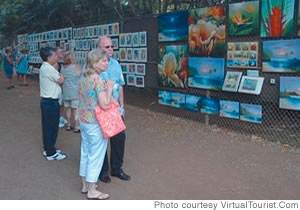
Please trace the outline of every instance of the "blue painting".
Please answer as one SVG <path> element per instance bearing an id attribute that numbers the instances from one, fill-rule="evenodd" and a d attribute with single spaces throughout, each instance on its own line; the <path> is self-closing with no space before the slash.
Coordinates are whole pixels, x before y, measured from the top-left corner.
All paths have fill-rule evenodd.
<path id="1" fill-rule="evenodd" d="M 279 107 L 283 109 L 300 110 L 300 77 L 280 77 L 280 96 Z"/>
<path id="2" fill-rule="evenodd" d="M 188 86 L 191 87 L 207 89 L 221 90 L 223 85 L 224 75 L 224 59 L 222 58 L 208 58 L 194 57 L 190 57 L 189 60 L 188 69 L 189 73 L 188 82 Z"/>
<path id="3" fill-rule="evenodd" d="M 168 91 L 159 90 L 158 93 L 158 102 L 159 104 L 171 106 L 171 93 L 172 92 Z"/>
<path id="4" fill-rule="evenodd" d="M 262 122 L 262 106 L 260 105 L 249 104 L 245 104 L 241 103 L 240 106 L 240 120 L 256 123 L 261 124 Z"/>
<path id="5" fill-rule="evenodd" d="M 239 109 L 239 102 L 234 101 L 220 100 L 220 116 L 223 117 L 231 118 L 235 119 L 239 119 L 239 114 L 240 116 Z"/>
<path id="6" fill-rule="evenodd" d="M 160 90 L 158 93 L 158 103 L 161 104 L 175 107 L 180 108 L 186 107 L 185 106 L 185 94 L 183 94 L 175 92 L 165 91 Z"/>
<path id="7" fill-rule="evenodd" d="M 201 113 L 212 114 L 218 114 L 219 112 L 219 99 L 211 98 L 204 98 L 206 97 L 202 98 L 201 103 L 200 102 L 201 110 L 200 108 Z"/>
<path id="8" fill-rule="evenodd" d="M 187 110 L 194 111 L 200 111 L 201 99 L 203 97 L 199 96 L 191 95 L 186 95 L 186 102 L 185 107 Z"/>
<path id="9" fill-rule="evenodd" d="M 159 30 L 158 39 L 160 42 L 167 41 L 178 41 L 187 40 L 188 32 L 188 12 L 186 11 L 180 11 L 182 12 L 177 12 L 164 14 L 159 16 L 158 19 L 158 24 Z"/>
<path id="10" fill-rule="evenodd" d="M 262 59 L 263 67 L 263 71 L 268 72 L 274 72 L 299 73 L 300 71 L 300 39 L 292 39 L 290 40 L 280 40 L 264 41 L 263 44 L 263 55 Z"/>

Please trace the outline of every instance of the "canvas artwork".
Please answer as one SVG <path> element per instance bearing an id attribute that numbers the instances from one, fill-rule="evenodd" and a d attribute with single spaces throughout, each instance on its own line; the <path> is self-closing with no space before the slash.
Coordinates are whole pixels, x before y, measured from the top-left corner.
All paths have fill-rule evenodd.
<path id="1" fill-rule="evenodd" d="M 259 32 L 259 1 L 251 1 L 249 2 L 243 2 L 239 3 L 229 4 L 229 17 L 228 21 L 229 27 L 229 35 L 257 35 Z"/>
<path id="2" fill-rule="evenodd" d="M 126 45 L 127 47 L 131 47 L 132 45 L 132 34 L 131 33 L 127 33 L 126 36 Z"/>
<path id="3" fill-rule="evenodd" d="M 201 100 L 202 98 L 201 96 L 189 95 L 187 93 L 186 98 L 185 109 L 192 111 L 198 112 L 199 111 L 200 111 Z"/>
<path id="4" fill-rule="evenodd" d="M 237 72 L 227 71 L 225 79 L 223 85 L 222 90 L 225 91 L 237 92 L 240 81 L 242 74 L 242 72 Z"/>
<path id="5" fill-rule="evenodd" d="M 278 37 L 289 36 L 293 35 L 294 21 L 294 9 L 295 1 L 293 0 L 262 0 L 261 3 L 262 4 L 261 9 L 261 37 Z"/>
<path id="6" fill-rule="evenodd" d="M 161 46 L 159 49 L 159 53 L 158 72 L 159 76 L 158 81 L 159 79 L 159 85 L 166 87 L 174 87 L 183 88 L 186 86 L 187 74 L 187 62 L 187 45 L 170 45 L 166 46 Z"/>
<path id="7" fill-rule="evenodd" d="M 180 108 L 184 107 L 185 105 L 185 95 L 180 93 L 173 92 L 167 91 L 161 91 L 161 89 L 158 93 L 159 98 L 158 103 L 161 104 L 175 107 Z"/>
<path id="8" fill-rule="evenodd" d="M 138 62 L 140 62 L 140 49 L 138 48 L 133 48 L 133 61 Z"/>
<path id="9" fill-rule="evenodd" d="M 126 63 L 120 63 L 121 69 L 123 74 L 127 74 L 128 72 L 128 64 Z"/>
<path id="10" fill-rule="evenodd" d="M 139 49 L 140 51 L 140 62 L 147 62 L 147 48 L 141 48 Z"/>
<path id="11" fill-rule="evenodd" d="M 264 79 L 263 77 L 259 77 L 243 76 L 242 79 L 241 84 L 240 84 L 238 92 L 245 93 L 253 94 L 258 95 L 261 93 L 262 88 Z"/>
<path id="12" fill-rule="evenodd" d="M 136 67 L 135 63 L 128 63 L 128 74 L 135 74 L 136 72 Z"/>
<path id="13" fill-rule="evenodd" d="M 119 48 L 118 39 L 116 38 L 112 38 L 114 39 L 111 39 L 113 47 L 113 49 L 118 49 Z"/>
<path id="14" fill-rule="evenodd" d="M 224 57 L 226 45 L 225 47 L 225 37 L 226 39 L 225 26 L 226 22 L 225 9 L 223 5 L 216 6 L 189 10 L 189 14 L 188 21 L 189 25 L 188 32 L 188 39 L 189 53 L 191 56 L 218 57 Z"/>
<path id="15" fill-rule="evenodd" d="M 126 48 L 121 48 L 119 49 L 120 55 L 120 61 L 126 61 L 127 57 L 126 53 L 127 54 Z"/>
<path id="16" fill-rule="evenodd" d="M 261 124 L 263 119 L 262 118 L 262 107 L 261 105 L 247 104 L 241 103 L 240 106 L 240 120 L 245 121 Z"/>
<path id="17" fill-rule="evenodd" d="M 136 82 L 136 87 L 143 87 L 141 88 L 145 87 L 144 80 L 144 76 L 135 76 Z"/>
<path id="18" fill-rule="evenodd" d="M 126 84 L 129 86 L 135 86 L 136 85 L 135 76 L 136 75 L 128 74 L 126 76 Z"/>
<path id="19" fill-rule="evenodd" d="M 182 41 L 187 39 L 188 31 L 188 26 L 187 22 L 188 18 L 188 12 L 186 11 L 179 11 L 181 12 L 176 12 L 164 14 L 158 16 L 158 40 L 159 42 L 170 41 Z"/>
<path id="20" fill-rule="evenodd" d="M 158 103 L 164 105 L 170 106 L 171 104 L 171 93 L 170 91 L 160 90 L 158 92 Z"/>
<path id="21" fill-rule="evenodd" d="M 106 25 L 108 26 L 108 36 L 112 36 L 113 34 L 113 25 L 111 24 Z"/>
<path id="22" fill-rule="evenodd" d="M 239 119 L 240 114 L 239 111 L 239 102 L 236 101 L 220 100 L 220 116 L 223 117 L 237 119 Z"/>
<path id="23" fill-rule="evenodd" d="M 224 59 L 222 58 L 209 58 L 193 57 L 189 57 L 188 76 L 189 74 L 188 81 L 188 86 L 191 87 L 207 89 L 221 90 L 222 88 L 224 76 Z"/>
<path id="24" fill-rule="evenodd" d="M 120 59 L 120 55 L 119 51 L 114 51 L 113 58 L 114 56 L 114 60 L 115 58 L 118 62 Z"/>
<path id="25" fill-rule="evenodd" d="M 147 46 L 147 32 L 145 31 L 141 32 L 139 32 L 139 42 L 140 46 Z"/>
<path id="26" fill-rule="evenodd" d="M 132 46 L 134 47 L 138 47 L 139 45 L 139 40 L 140 42 L 139 37 L 139 33 L 138 32 L 136 33 L 132 33 Z"/>
<path id="27" fill-rule="evenodd" d="M 279 107 L 283 109 L 297 110 L 300 111 L 300 77 L 280 77 L 280 92 Z"/>
<path id="28" fill-rule="evenodd" d="M 139 75 L 145 75 L 146 73 L 146 65 L 144 64 L 136 64 L 136 74 Z"/>
<path id="29" fill-rule="evenodd" d="M 119 46 L 121 47 L 125 47 L 126 45 L 126 34 L 120 34 L 119 37 Z"/>
<path id="30" fill-rule="evenodd" d="M 133 52 L 132 48 L 127 48 L 126 56 L 126 60 L 129 61 L 133 61 Z"/>
<path id="31" fill-rule="evenodd" d="M 113 35 L 119 35 L 119 23 L 114 23 L 113 26 Z"/>
<path id="32" fill-rule="evenodd" d="M 263 41 L 263 50 L 262 61 L 263 71 L 266 72 L 276 72 L 295 73 L 299 73 L 300 71 L 300 39 L 292 39 L 288 40 L 279 40 Z"/>
<path id="33" fill-rule="evenodd" d="M 200 109 L 201 113 L 210 114 L 219 114 L 219 99 L 215 98 L 208 98 L 204 97 L 201 99 L 200 106 L 201 108 Z"/>
<path id="34" fill-rule="evenodd" d="M 236 68 L 257 68 L 258 66 L 258 42 L 228 42 L 227 53 L 227 67 Z"/>

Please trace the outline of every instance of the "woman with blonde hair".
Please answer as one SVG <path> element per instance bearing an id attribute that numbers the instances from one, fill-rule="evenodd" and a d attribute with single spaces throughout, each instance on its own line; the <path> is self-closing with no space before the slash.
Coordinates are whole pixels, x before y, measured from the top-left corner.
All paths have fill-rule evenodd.
<path id="1" fill-rule="evenodd" d="M 98 49 L 95 49 L 88 53 L 87 60 L 87 72 L 85 72 L 80 82 L 79 91 L 79 118 L 81 133 L 81 152 L 79 173 L 82 181 L 82 186 L 81 193 L 87 193 L 87 198 L 92 199 L 101 200 L 109 198 L 109 195 L 101 192 L 96 189 L 97 185 L 96 185 L 103 163 L 106 152 L 108 140 L 103 137 L 101 129 L 96 119 L 95 112 L 95 108 L 98 104 L 104 110 L 109 108 L 109 105 L 112 99 L 112 89 L 114 84 L 111 80 L 104 81 L 98 76 L 103 72 L 105 72 L 108 66 L 108 57 L 105 53 Z"/>
<path id="2" fill-rule="evenodd" d="M 63 61 L 64 59 L 64 64 L 62 68 L 61 69 L 61 74 L 66 78 L 62 87 L 63 91 L 63 99 L 67 120 L 67 126 L 66 130 L 69 131 L 74 128 L 74 133 L 79 133 L 80 131 L 79 123 L 78 118 L 78 109 L 79 99 L 78 92 L 81 75 L 81 66 L 77 65 L 76 64 L 76 59 L 74 55 L 70 52 L 69 52 L 64 55 Z M 73 117 L 74 124 L 73 126 L 71 120 Z"/>

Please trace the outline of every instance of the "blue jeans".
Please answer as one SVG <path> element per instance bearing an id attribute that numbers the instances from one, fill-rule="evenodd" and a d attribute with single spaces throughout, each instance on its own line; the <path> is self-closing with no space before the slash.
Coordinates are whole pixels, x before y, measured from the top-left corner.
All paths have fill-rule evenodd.
<path id="1" fill-rule="evenodd" d="M 57 138 L 59 128 L 58 128 L 60 112 L 60 108 L 59 106 L 58 99 L 45 98 L 41 98 L 41 102 L 40 103 L 41 107 L 42 125 L 43 145 L 44 149 L 46 152 L 47 156 L 51 156 L 55 154 L 56 150 L 55 146 Z"/>

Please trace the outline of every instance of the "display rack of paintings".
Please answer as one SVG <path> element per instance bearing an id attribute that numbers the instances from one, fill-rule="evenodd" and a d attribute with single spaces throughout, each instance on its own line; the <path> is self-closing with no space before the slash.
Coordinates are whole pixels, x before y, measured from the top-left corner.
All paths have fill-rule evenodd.
<path id="1" fill-rule="evenodd" d="M 293 35 L 294 27 L 294 12 L 295 0 L 262 0 L 261 3 L 261 37 L 280 37 L 289 36 Z"/>
<path id="2" fill-rule="evenodd" d="M 242 72 L 231 71 L 227 71 L 225 79 L 223 85 L 222 90 L 224 91 L 237 92 L 240 81 L 242 74 Z"/>
<path id="3" fill-rule="evenodd" d="M 258 68 L 258 42 L 228 42 L 227 53 L 227 67 L 234 68 Z"/>
<path id="4" fill-rule="evenodd" d="M 223 5 L 216 6 L 196 9 L 189 10 L 188 25 L 189 23 L 188 30 L 188 34 L 189 38 L 188 39 L 189 53 L 191 56 L 218 57 L 224 57 L 226 45 L 225 47 L 225 36 L 226 38 L 225 27 L 226 20 L 225 13 L 225 9 Z"/>
<path id="5" fill-rule="evenodd" d="M 229 4 L 229 15 L 228 20 L 229 28 L 229 32 L 228 32 L 230 36 L 237 35 L 258 35 L 259 31 L 259 1 L 257 0 L 258 1 L 254 1 L 235 3 Z"/>
<path id="6" fill-rule="evenodd" d="M 261 92 L 263 84 L 264 78 L 265 77 L 259 77 L 243 76 L 239 88 L 238 92 L 252 94 L 259 95 Z"/>
<path id="7" fill-rule="evenodd" d="M 220 116 L 223 117 L 235 119 L 239 119 L 240 114 L 239 111 L 239 102 L 236 101 L 220 100 Z"/>
<path id="8" fill-rule="evenodd" d="M 285 77 L 280 77 L 280 92 L 279 107 L 283 109 L 297 110 L 300 111 L 300 77 L 287 77 L 283 76 Z"/>
<path id="9" fill-rule="evenodd" d="M 266 72 L 274 72 L 295 73 L 299 73 L 300 71 L 300 39 L 292 39 L 288 40 L 275 40 L 263 41 L 263 52 L 262 61 L 263 71 Z"/>
<path id="10" fill-rule="evenodd" d="M 240 106 L 240 120 L 245 121 L 261 124 L 263 119 L 262 116 L 262 105 L 249 104 L 241 103 Z"/>

